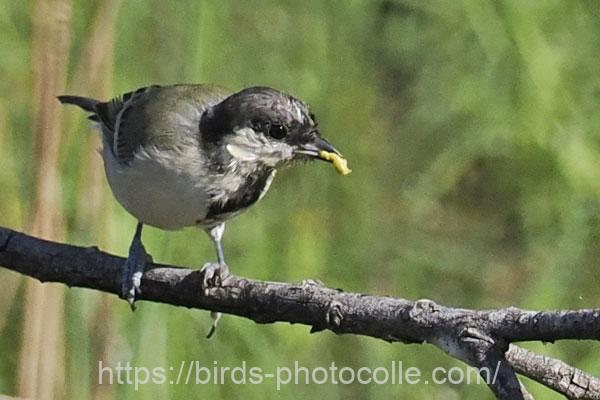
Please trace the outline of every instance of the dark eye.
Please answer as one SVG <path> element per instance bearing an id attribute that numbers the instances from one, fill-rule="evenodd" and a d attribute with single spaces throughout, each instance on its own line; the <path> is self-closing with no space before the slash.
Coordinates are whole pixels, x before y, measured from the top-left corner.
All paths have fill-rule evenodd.
<path id="1" fill-rule="evenodd" d="M 277 139 L 281 139 L 285 137 L 287 133 L 287 130 L 285 126 L 277 124 L 272 124 L 269 129 L 269 135 L 274 138 Z"/>

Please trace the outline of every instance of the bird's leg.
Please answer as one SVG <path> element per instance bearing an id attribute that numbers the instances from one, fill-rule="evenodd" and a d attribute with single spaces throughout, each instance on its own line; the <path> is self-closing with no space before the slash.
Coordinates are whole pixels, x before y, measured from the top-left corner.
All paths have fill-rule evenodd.
<path id="1" fill-rule="evenodd" d="M 126 299 L 134 312 L 135 308 L 135 295 L 141 293 L 141 279 L 148 261 L 150 257 L 147 253 L 142 243 L 141 238 L 143 223 L 138 222 L 132 242 L 130 246 L 128 258 L 123 266 L 122 279 L 122 298 Z"/>
<path id="2" fill-rule="evenodd" d="M 229 275 L 229 269 L 225 261 L 222 246 L 222 238 L 224 231 L 224 222 L 206 231 L 216 245 L 218 261 L 217 263 L 207 263 L 202 267 L 203 277 L 202 288 L 205 293 L 210 287 L 220 286 Z"/>
<path id="3" fill-rule="evenodd" d="M 218 261 L 221 264 L 225 264 L 224 255 L 222 245 L 222 239 L 224 232 L 225 225 L 226 224 L 222 223 L 211 229 L 210 228 L 209 234 L 214 242 L 216 246 Z"/>
<path id="4" fill-rule="evenodd" d="M 222 238 L 224 231 L 224 222 L 209 230 L 207 232 L 215 244 L 217 252 L 218 263 L 206 263 L 202 268 L 203 275 L 202 288 L 204 294 L 207 294 L 209 289 L 216 286 L 221 286 L 230 274 L 229 273 L 229 268 L 225 262 L 222 244 Z M 219 312 L 212 311 L 210 315 L 213 321 L 207 336 L 208 339 L 215 333 L 217 325 L 220 319 L 222 314 Z"/>

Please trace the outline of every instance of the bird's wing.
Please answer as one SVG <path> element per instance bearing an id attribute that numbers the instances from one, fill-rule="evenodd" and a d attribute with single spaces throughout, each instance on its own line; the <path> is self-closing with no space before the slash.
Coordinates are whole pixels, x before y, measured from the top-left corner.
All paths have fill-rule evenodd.
<path id="1" fill-rule="evenodd" d="M 208 85 L 173 85 L 169 86 L 149 86 L 125 94 L 110 101 L 96 105 L 96 113 L 103 127 L 107 140 L 111 145 L 111 149 L 116 158 L 120 163 L 125 165 L 132 161 L 136 153 L 140 148 L 150 145 L 162 148 L 166 148 L 176 146 L 181 138 L 188 136 L 198 137 L 200 117 L 206 109 L 219 102 L 229 95 L 228 91 L 220 87 Z"/>

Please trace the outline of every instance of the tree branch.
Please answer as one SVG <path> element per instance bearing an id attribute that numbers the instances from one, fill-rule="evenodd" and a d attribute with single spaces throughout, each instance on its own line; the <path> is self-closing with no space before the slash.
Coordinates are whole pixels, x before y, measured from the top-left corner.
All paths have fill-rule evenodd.
<path id="1" fill-rule="evenodd" d="M 449 354 L 478 368 L 484 379 L 491 371 L 497 379 L 487 383 L 499 399 L 522 399 L 525 395 L 516 376 L 515 371 L 572 398 L 600 399 L 600 381 L 596 378 L 556 360 L 541 356 L 515 346 L 508 347 L 511 342 L 537 340 L 546 342 L 564 339 L 600 339 L 600 309 L 565 311 L 528 311 L 512 307 L 494 310 L 474 310 L 446 307 L 429 300 L 410 301 L 405 299 L 349 293 L 327 288 L 313 280 L 294 284 L 260 281 L 232 276 L 220 287 L 211 288 L 205 294 L 200 291 L 201 271 L 154 263 L 144 275 L 139 299 L 232 314 L 248 318 L 260 323 L 269 323 L 279 321 L 311 325 L 311 333 L 327 329 L 339 334 L 350 333 L 368 336 L 392 342 L 415 343 L 427 342 L 435 345 Z M 43 281 L 63 282 L 69 286 L 85 287 L 119 295 L 121 290 L 121 267 L 125 259 L 99 251 L 96 247 L 84 248 L 42 240 L 0 227 L 0 265 Z"/>
<path id="2" fill-rule="evenodd" d="M 560 360 L 545 356 L 536 354 L 532 352 L 514 345 L 510 345 L 509 350 L 506 354 L 507 361 L 511 364 L 515 371 L 559 392 L 571 399 L 587 399 L 600 400 L 600 379 L 595 377 L 569 365 Z"/>

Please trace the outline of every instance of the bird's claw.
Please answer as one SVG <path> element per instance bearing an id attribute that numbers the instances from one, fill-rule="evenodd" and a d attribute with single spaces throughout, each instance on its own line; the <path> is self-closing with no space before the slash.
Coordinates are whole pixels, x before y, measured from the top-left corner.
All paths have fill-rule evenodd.
<path id="1" fill-rule="evenodd" d="M 203 275 L 202 280 L 201 287 L 203 295 L 208 295 L 210 289 L 213 288 L 222 286 L 230 276 L 229 267 L 224 263 L 207 263 L 200 269 Z M 215 332 L 220 318 L 222 314 L 219 312 L 212 311 L 211 313 L 212 325 L 207 335 L 207 339 L 211 338 Z"/>
<path id="2" fill-rule="evenodd" d="M 319 280 L 311 279 L 305 279 L 299 282 L 299 286 L 306 287 L 323 287 L 325 286 L 323 282 Z"/>
<path id="3" fill-rule="evenodd" d="M 210 339 L 216 331 L 217 325 L 223 313 L 211 311 L 210 315 L 212 320 L 211 328 L 210 329 L 206 337 L 208 339 Z"/>
<path id="4" fill-rule="evenodd" d="M 222 286 L 227 279 L 230 275 L 229 270 L 227 264 L 221 263 L 207 263 L 202 267 L 201 271 L 203 275 L 202 280 L 201 288 L 203 293 L 207 296 L 209 289 Z"/>
<path id="5" fill-rule="evenodd" d="M 133 243 L 130 249 L 128 258 L 123 266 L 122 285 L 122 296 L 129 304 L 132 310 L 135 311 L 136 307 L 135 303 L 137 295 L 141 294 L 141 283 L 142 277 L 147 265 L 152 262 L 152 257 L 146 253 L 144 246 L 140 243 Z"/>
<path id="6" fill-rule="evenodd" d="M 135 311 L 136 307 L 135 303 L 136 295 L 141 294 L 141 279 L 143 274 L 140 270 L 133 273 L 130 279 L 123 282 L 123 296 L 129 304 L 132 310 Z"/>

